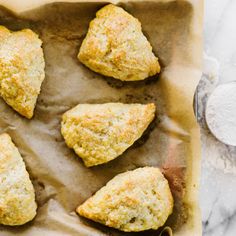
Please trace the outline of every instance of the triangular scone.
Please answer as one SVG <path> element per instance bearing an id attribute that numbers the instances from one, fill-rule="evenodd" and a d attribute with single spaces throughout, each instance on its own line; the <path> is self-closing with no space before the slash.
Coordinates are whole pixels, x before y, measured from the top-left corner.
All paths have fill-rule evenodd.
<path id="1" fill-rule="evenodd" d="M 29 174 L 26 170 L 25 165 L 21 156 L 18 150 L 15 146 L 11 140 L 10 136 L 7 134 L 2 134 L 0 137 L 0 224 L 9 225 L 21 225 L 26 223 L 34 218 L 36 214 L 36 210 L 37 206 L 35 200 L 35 195 L 33 186 L 29 178 Z"/>
<path id="2" fill-rule="evenodd" d="M 100 9 L 96 14 L 96 18 L 90 22 L 88 32 L 83 42 L 78 55 L 78 59 L 84 64 L 92 70 L 101 74 L 125 81 L 131 81 L 142 80 L 150 76 L 153 76 L 160 72 L 160 66 L 157 57 L 153 54 L 151 46 L 146 37 L 143 35 L 140 22 L 138 20 L 121 8 L 111 4 L 110 4 Z"/>
<path id="3" fill-rule="evenodd" d="M 139 138 L 141 137 L 143 133 L 155 116 L 155 105 L 151 103 L 146 105 L 137 104 L 108 103 L 104 104 L 80 104 L 63 114 L 61 131 L 67 145 L 75 151 L 83 160 L 87 167 L 105 163 L 119 156 Z"/>
<path id="4" fill-rule="evenodd" d="M 102 188 L 80 206 L 76 210 L 80 215 L 113 228 L 128 232 L 137 231 L 141 231 L 151 229 L 157 229 L 164 225 L 168 217 L 172 213 L 173 207 L 173 198 L 167 181 L 158 168 L 150 167 L 143 167 L 145 168 L 140 168 L 117 175 Z"/>
<path id="5" fill-rule="evenodd" d="M 45 76 L 44 69 L 45 65 L 42 48 L 41 49 L 42 42 L 34 32 L 28 29 L 14 32 L 10 32 L 7 28 L 0 26 L 0 94 L 7 104 L 22 115 L 28 118 L 32 118 L 37 99 L 40 92 L 40 88 Z"/>

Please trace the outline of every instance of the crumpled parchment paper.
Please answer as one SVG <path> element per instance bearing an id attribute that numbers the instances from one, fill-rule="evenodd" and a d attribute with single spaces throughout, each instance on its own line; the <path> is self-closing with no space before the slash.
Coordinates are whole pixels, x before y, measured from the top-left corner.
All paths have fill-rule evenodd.
<path id="1" fill-rule="evenodd" d="M 46 75 L 38 101 L 33 119 L 28 120 L 15 113 L 1 98 L 0 103 L 0 131 L 9 133 L 23 157 L 35 188 L 38 207 L 37 217 L 31 222 L 21 227 L 12 227 L 0 226 L 0 236 L 20 235 L 29 236 L 63 236 L 142 235 L 159 235 L 163 229 L 138 233 L 124 233 L 101 225 L 80 217 L 75 212 L 75 208 L 108 182 L 112 177 L 122 172 L 144 166 L 159 166 L 169 181 L 175 200 L 174 212 L 169 218 L 165 226 L 169 226 L 175 236 L 201 236 L 201 220 L 198 204 L 198 186 L 200 170 L 200 139 L 199 128 L 194 115 L 193 102 L 195 89 L 201 76 L 202 52 L 202 25 L 203 1 L 199 0 L 178 1 L 161 0 L 151 1 L 125 1 L 117 3 L 141 21 L 143 31 L 153 47 L 154 52 L 160 59 L 162 71 L 160 76 L 137 82 L 123 82 L 110 78 L 106 78 L 88 69 L 77 60 L 77 54 L 82 41 L 87 31 L 89 22 L 94 18 L 97 10 L 108 2 L 95 2 L 52 3 L 43 5 L 53 1 L 32 1 L 0 0 L 0 4 L 5 7 L 0 8 L 0 23 L 13 30 L 29 28 L 38 33 L 43 41 L 43 47 L 46 63 Z M 91 168 L 86 168 L 80 159 L 66 145 L 60 133 L 61 114 L 79 103 L 102 103 L 106 102 L 143 103 L 154 102 L 157 106 L 157 117 L 142 138 L 118 158 L 106 164 Z M 14 13 L 5 8 L 11 9 Z"/>

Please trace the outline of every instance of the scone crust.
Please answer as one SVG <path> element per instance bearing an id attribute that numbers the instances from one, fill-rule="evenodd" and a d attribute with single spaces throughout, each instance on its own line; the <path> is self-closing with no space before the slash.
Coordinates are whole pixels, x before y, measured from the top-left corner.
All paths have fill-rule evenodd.
<path id="1" fill-rule="evenodd" d="M 44 79 L 45 75 L 44 69 L 45 65 L 42 47 L 41 49 L 42 41 L 38 37 L 38 35 L 29 29 L 13 32 L 9 31 L 6 27 L 0 25 L 0 94 L 7 104 L 19 113 L 27 118 L 32 118 L 37 99 L 40 92 L 41 85 Z"/>
<path id="2" fill-rule="evenodd" d="M 152 103 L 145 105 L 141 104 L 105 103 L 107 104 L 80 104 L 67 112 L 63 115 L 62 119 L 61 132 L 68 147 L 73 148 L 77 155 L 81 157 L 87 167 L 105 163 L 119 156 L 139 138 L 140 138 L 155 116 L 155 105 Z"/>
<path id="3" fill-rule="evenodd" d="M 135 18 L 120 7 L 110 4 L 100 9 L 96 14 L 96 18 L 90 22 L 88 32 L 82 44 L 77 58 L 84 64 L 92 70 L 106 76 L 113 77 L 125 81 L 129 81 L 142 80 L 150 76 L 153 76 L 160 72 L 160 66 L 157 57 L 153 54 L 151 45 L 143 34 L 142 31 L 140 22 Z"/>
<path id="4" fill-rule="evenodd" d="M 26 223 L 34 218 L 36 214 L 36 210 L 37 206 L 35 200 L 35 195 L 33 186 L 29 178 L 29 174 L 26 170 L 25 165 L 21 156 L 18 150 L 15 146 L 11 140 L 10 136 L 7 134 L 2 134 L 0 137 L 0 202 L 0 224 L 9 225 L 13 226 L 16 225 L 21 225 Z"/>
<path id="5" fill-rule="evenodd" d="M 155 230 L 164 225 L 168 217 L 173 212 L 173 198 L 167 181 L 158 168 L 150 167 L 143 167 L 145 168 L 140 168 L 120 174 L 115 177 L 110 181 L 94 195 L 77 208 L 77 213 L 84 217 L 88 218 L 92 220 L 117 229 L 128 232 L 137 231 L 135 232 L 151 229 Z"/>

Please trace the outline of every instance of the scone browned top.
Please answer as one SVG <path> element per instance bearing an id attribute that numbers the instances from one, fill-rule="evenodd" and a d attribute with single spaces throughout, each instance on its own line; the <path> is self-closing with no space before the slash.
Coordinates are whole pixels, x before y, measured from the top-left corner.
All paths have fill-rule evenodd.
<path id="1" fill-rule="evenodd" d="M 120 230 L 129 232 L 134 231 L 141 231 L 151 229 L 157 229 L 164 225 L 168 217 L 172 212 L 173 208 L 173 198 L 167 181 L 158 168 L 150 167 L 145 167 L 143 168 L 139 168 L 135 170 L 126 172 L 118 175 L 108 182 L 107 185 L 96 192 L 95 195 L 90 198 L 77 208 L 77 212 L 81 215 L 95 221 Z"/>
<path id="2" fill-rule="evenodd" d="M 26 223 L 34 218 L 36 214 L 36 210 L 37 206 L 35 200 L 35 195 L 33 186 L 29 178 L 29 174 L 26 170 L 25 165 L 21 156 L 18 150 L 15 146 L 11 140 L 10 136 L 7 134 L 2 134 L 0 137 L 0 224 L 9 225 L 21 225 Z"/>
<path id="3" fill-rule="evenodd" d="M 45 65 L 43 56 L 43 52 L 41 47 L 42 43 L 37 34 L 28 29 L 14 32 L 10 32 L 7 28 L 0 26 L 0 94 L 7 104 L 22 115 L 28 118 L 32 118 L 38 95 L 40 91 L 41 84 L 45 76 L 44 69 Z"/>
<path id="4" fill-rule="evenodd" d="M 96 18 L 90 22 L 88 32 L 83 42 L 78 55 L 80 61 L 92 70 L 101 74 L 125 81 L 129 81 L 142 80 L 150 76 L 152 76 L 160 72 L 160 66 L 158 62 L 158 58 L 153 54 L 151 46 L 146 37 L 143 35 L 140 22 L 138 20 L 121 8 L 111 4 L 110 4 L 100 9 L 96 14 Z"/>
<path id="5" fill-rule="evenodd" d="M 83 160 L 86 166 L 91 166 L 105 163 L 119 156 L 139 138 L 141 137 L 143 133 L 155 116 L 155 106 L 153 103 L 145 105 L 141 104 L 105 103 L 107 104 L 80 104 L 67 112 L 63 115 L 61 131 L 67 145 L 75 151 Z"/>

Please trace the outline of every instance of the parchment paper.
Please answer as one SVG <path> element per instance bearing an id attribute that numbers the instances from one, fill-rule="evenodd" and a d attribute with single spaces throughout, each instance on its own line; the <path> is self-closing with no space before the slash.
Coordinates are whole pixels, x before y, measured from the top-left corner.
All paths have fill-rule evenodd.
<path id="1" fill-rule="evenodd" d="M 4 25 L 13 30 L 19 30 L 25 28 L 30 28 L 39 34 L 42 40 L 46 63 L 46 77 L 37 104 L 33 120 L 28 120 L 15 113 L 1 98 L 0 103 L 0 131 L 9 133 L 23 157 L 35 188 L 38 207 L 37 217 L 31 222 L 21 227 L 12 227 L 0 226 L 0 236 L 20 235 L 29 236 L 60 236 L 68 235 L 72 236 L 133 235 L 158 235 L 162 231 L 149 231 L 138 233 L 124 233 L 98 224 L 78 216 L 75 212 L 75 208 L 108 182 L 112 177 L 122 172 L 144 166 L 158 166 L 162 169 L 169 181 L 175 200 L 174 212 L 169 218 L 165 226 L 170 226 L 176 236 L 201 236 L 201 219 L 198 207 L 198 188 L 200 164 L 200 147 L 199 128 L 195 119 L 193 107 L 193 99 L 195 90 L 201 75 L 202 49 L 202 22 L 203 4 L 201 0 L 177 1 L 126 1 L 118 4 L 140 20 L 142 24 L 143 31 L 151 43 L 154 51 L 159 56 L 162 67 L 161 76 L 138 82 L 123 82 L 110 78 L 105 78 L 83 66 L 76 58 L 80 45 L 87 31 L 89 22 L 95 17 L 95 12 L 107 3 L 103 2 L 56 3 L 42 6 L 38 9 L 29 9 L 50 1 L 21 1 L 7 0 L 0 3 L 18 13 L 13 13 L 4 8 L 0 9 L 0 24 Z M 79 103 L 103 103 L 105 102 L 143 103 L 154 102 L 157 106 L 157 117 L 142 138 L 138 141 L 121 156 L 107 164 L 91 168 L 86 168 L 80 159 L 66 145 L 60 133 L 61 114 Z"/>

